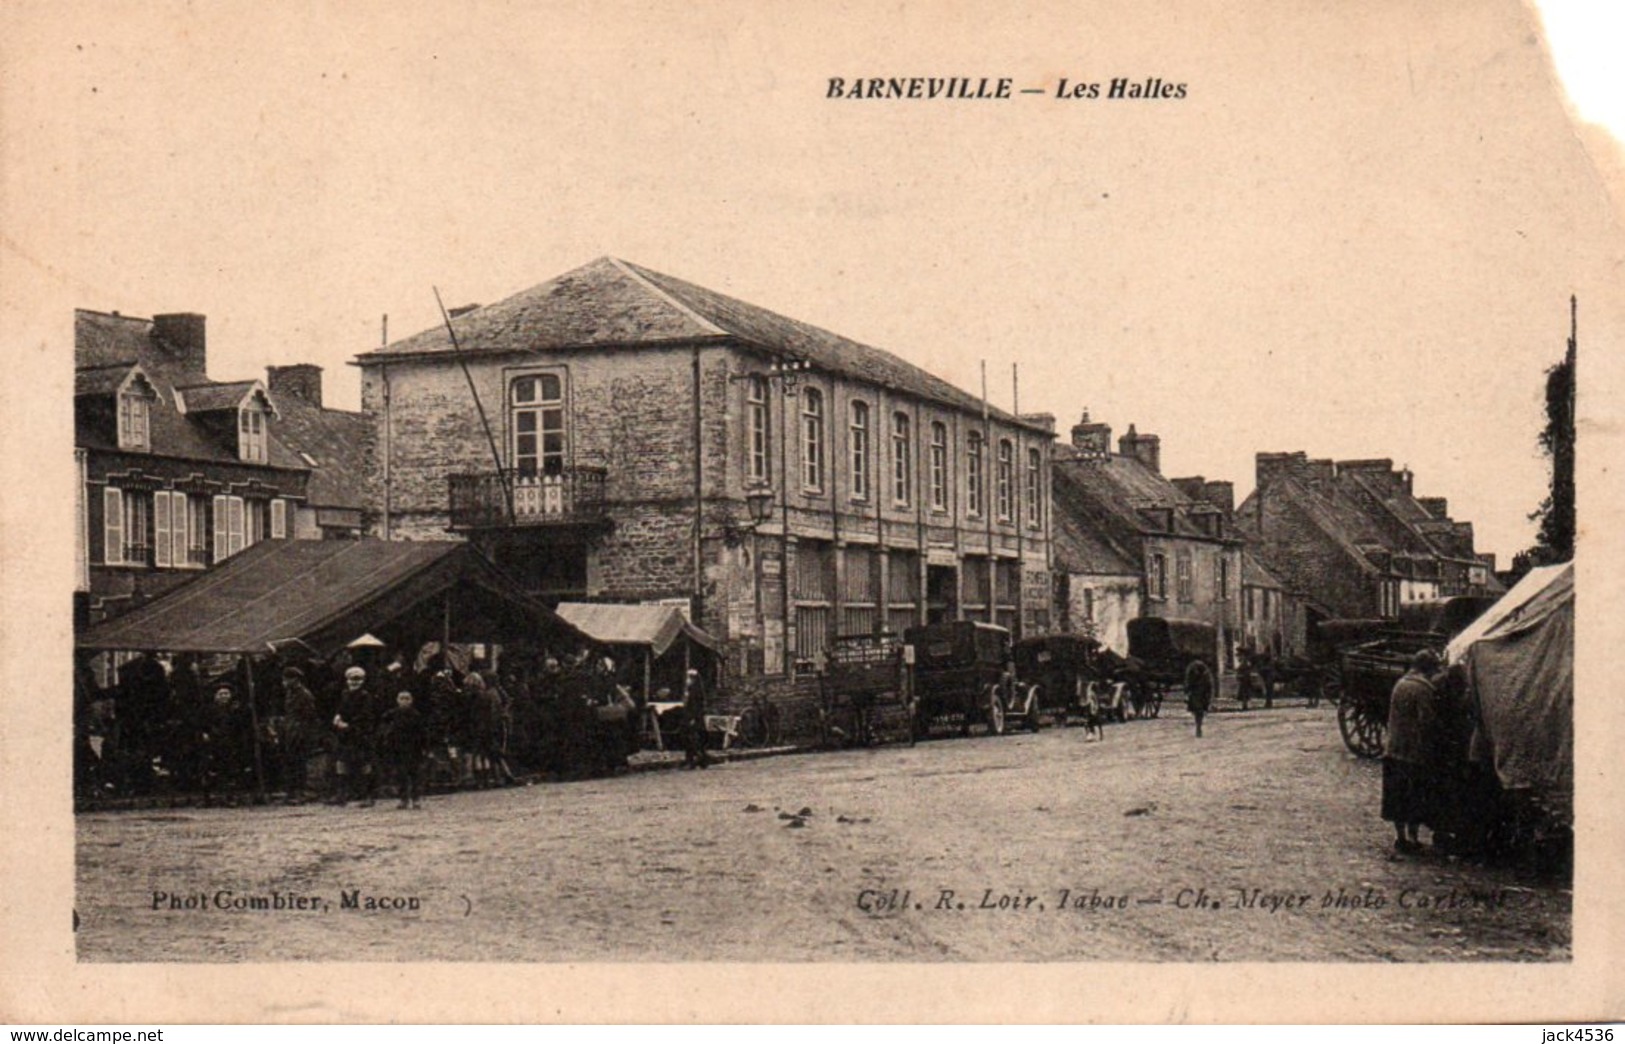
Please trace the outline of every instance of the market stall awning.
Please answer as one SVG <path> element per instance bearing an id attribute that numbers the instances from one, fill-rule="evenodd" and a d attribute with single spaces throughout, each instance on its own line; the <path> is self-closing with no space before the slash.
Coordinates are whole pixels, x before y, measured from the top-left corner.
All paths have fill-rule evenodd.
<path id="1" fill-rule="evenodd" d="M 685 635 L 696 643 L 714 651 L 719 651 L 718 643 L 709 634 L 687 621 L 678 608 L 668 605 L 566 602 L 559 605 L 557 611 L 562 618 L 601 644 L 648 646 L 656 657 L 663 655 L 679 635 Z"/>
<path id="2" fill-rule="evenodd" d="M 296 641 L 325 656 L 369 632 L 400 646 L 450 635 L 453 640 L 481 641 L 550 640 L 581 642 L 586 636 L 524 593 L 469 543 L 448 541 L 427 542 L 274 540 L 261 542 L 139 608 L 79 633 L 75 643 L 81 649 L 216 653 L 264 653 L 285 642 Z"/>

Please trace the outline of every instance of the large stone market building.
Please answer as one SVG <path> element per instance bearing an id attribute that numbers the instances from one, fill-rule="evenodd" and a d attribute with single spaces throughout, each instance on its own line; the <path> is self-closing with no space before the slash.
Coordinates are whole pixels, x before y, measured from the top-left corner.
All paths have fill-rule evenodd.
<path id="1" fill-rule="evenodd" d="M 379 535 L 394 539 L 469 538 L 533 593 L 547 600 L 675 601 L 723 645 L 735 700 L 758 688 L 807 696 L 831 636 L 892 631 L 938 618 L 992 620 L 1019 632 L 1048 629 L 1051 603 L 1049 489 L 1053 418 L 1013 416 L 888 353 L 625 261 L 604 257 L 498 303 L 453 312 L 456 348 L 443 325 L 359 356 L 364 408 L 377 425 L 368 496 Z"/>

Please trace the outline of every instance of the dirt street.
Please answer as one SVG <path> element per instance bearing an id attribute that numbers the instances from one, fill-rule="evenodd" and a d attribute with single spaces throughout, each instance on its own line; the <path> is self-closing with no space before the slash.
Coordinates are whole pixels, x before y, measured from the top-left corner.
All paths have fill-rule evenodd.
<path id="1" fill-rule="evenodd" d="M 1087 742 L 1081 728 L 739 762 L 699 772 L 659 771 L 605 780 L 431 797 L 423 811 L 316 807 L 82 814 L 78 819 L 78 954 L 94 961 L 455 960 L 910 960 L 1555 960 L 1569 957 L 1571 893 L 1440 858 L 1392 859 L 1389 828 L 1377 818 L 1380 767 L 1344 753 L 1332 711 L 1324 707 L 1218 714 L 1198 742 L 1184 714 L 1108 727 L 1104 742 Z"/>

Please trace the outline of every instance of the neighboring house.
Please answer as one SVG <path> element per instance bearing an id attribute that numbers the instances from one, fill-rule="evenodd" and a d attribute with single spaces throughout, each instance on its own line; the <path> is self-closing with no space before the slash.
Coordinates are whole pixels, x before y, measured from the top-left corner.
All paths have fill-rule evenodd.
<path id="1" fill-rule="evenodd" d="M 1444 498 L 1415 498 L 1412 475 L 1385 458 L 1335 462 L 1295 453 L 1258 453 L 1256 489 L 1236 511 L 1236 526 L 1268 570 L 1290 588 L 1310 593 L 1323 608 L 1310 612 L 1348 618 L 1397 617 L 1402 604 L 1454 596 L 1495 594 L 1501 589 L 1493 574 L 1494 557 L 1474 552 L 1472 523 L 1452 520 Z"/>
<path id="2" fill-rule="evenodd" d="M 169 314 L 147 319 L 77 309 L 75 316 L 75 405 L 76 451 L 82 488 L 78 507 L 80 578 L 75 617 L 83 624 L 116 615 L 262 539 L 297 536 L 315 470 L 283 435 L 287 415 L 260 380 L 220 382 L 207 377 L 205 317 L 195 314 Z M 352 451 L 346 450 L 348 477 L 323 476 L 352 489 L 360 484 Z"/>
<path id="3" fill-rule="evenodd" d="M 899 631 L 930 619 L 989 619 L 1023 632 L 1049 627 L 1049 472 L 1054 418 L 1012 416 L 890 354 L 628 262 L 604 257 L 496 304 L 452 313 L 465 375 L 443 326 L 361 355 L 364 407 L 377 423 L 377 462 L 370 475 L 369 500 L 381 536 L 434 539 L 454 532 L 477 542 L 530 591 L 548 600 L 680 601 L 726 651 L 735 699 L 756 686 L 788 693 L 795 678 L 815 672 L 833 635 Z"/>
<path id="4" fill-rule="evenodd" d="M 1126 643 L 1126 614 L 1208 622 L 1215 627 L 1218 662 L 1229 668 L 1241 638 L 1240 587 L 1242 541 L 1231 532 L 1228 508 L 1231 484 L 1194 479 L 1169 480 L 1160 473 L 1160 438 L 1129 429 L 1112 453 L 1110 426 L 1090 421 L 1087 412 L 1072 430 L 1072 445 L 1057 448 L 1054 475 L 1058 571 L 1065 562 L 1066 579 L 1057 583 L 1059 609 L 1076 632 L 1094 602 L 1098 636 L 1115 649 Z M 1126 570 L 1131 568 L 1138 577 L 1138 606 L 1130 606 Z"/>
<path id="5" fill-rule="evenodd" d="M 1293 592 L 1267 569 L 1250 550 L 1244 550 L 1242 559 L 1243 648 L 1268 652 L 1277 659 L 1299 656 L 1306 651 L 1306 599 L 1301 593 Z"/>
<path id="6" fill-rule="evenodd" d="M 1090 522 L 1087 507 L 1079 501 L 1085 494 L 1067 475 L 1067 468 L 1057 468 L 1053 478 L 1053 531 L 1056 596 L 1056 629 L 1062 633 L 1090 634 L 1120 655 L 1127 655 L 1127 622 L 1141 615 L 1144 573 L 1141 558 L 1128 548 L 1118 547 Z"/>
<path id="7" fill-rule="evenodd" d="M 291 534 L 298 539 L 355 539 L 365 533 L 365 496 L 364 481 L 374 430 L 371 418 L 360 412 L 335 409 L 323 405 L 322 368 L 311 363 L 267 367 L 268 392 L 278 408 L 275 436 L 293 450 L 310 472 L 305 500 L 297 503 Z"/>

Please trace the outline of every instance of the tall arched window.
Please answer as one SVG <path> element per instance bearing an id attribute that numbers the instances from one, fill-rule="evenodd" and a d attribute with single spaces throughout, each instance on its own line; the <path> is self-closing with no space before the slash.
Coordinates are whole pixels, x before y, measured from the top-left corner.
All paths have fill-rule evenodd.
<path id="1" fill-rule="evenodd" d="M 822 491 L 824 483 L 825 439 L 824 402 L 822 392 L 815 388 L 806 388 L 802 397 L 803 461 L 803 486 L 810 491 Z"/>
<path id="2" fill-rule="evenodd" d="M 510 387 L 510 429 L 512 433 L 512 465 L 521 477 L 554 476 L 563 474 L 565 461 L 565 429 L 562 379 L 558 374 L 525 375 L 514 379 Z"/>
<path id="3" fill-rule="evenodd" d="M 849 444 L 851 456 L 851 496 L 855 499 L 867 499 L 869 495 L 870 476 L 869 465 L 869 407 L 865 402 L 855 401 L 850 404 L 850 433 Z"/>
<path id="4" fill-rule="evenodd" d="M 996 485 L 998 515 L 1001 520 L 1011 520 L 1014 515 L 1014 450 L 1012 442 L 1007 439 L 1000 439 L 998 446 Z"/>
<path id="5" fill-rule="evenodd" d="M 753 376 L 747 381 L 747 427 L 748 435 L 747 478 L 751 484 L 765 485 L 771 482 L 770 449 L 771 445 L 768 385 L 766 378 Z"/>
<path id="6" fill-rule="evenodd" d="M 1041 502 L 1041 453 L 1037 447 L 1029 448 L 1027 455 L 1026 502 L 1027 523 L 1034 528 L 1042 525 Z"/>
<path id="7" fill-rule="evenodd" d="M 967 436 L 967 510 L 969 514 L 979 516 L 984 512 L 984 440 L 980 431 L 970 431 Z"/>
<path id="8" fill-rule="evenodd" d="M 911 423 L 908 413 L 898 411 L 893 414 L 892 434 L 893 498 L 898 505 L 908 504 L 911 499 L 912 463 Z"/>
<path id="9" fill-rule="evenodd" d="M 948 507 L 949 465 L 948 430 L 945 423 L 938 421 L 931 424 L 930 468 L 931 504 L 935 510 L 946 511 Z"/>

